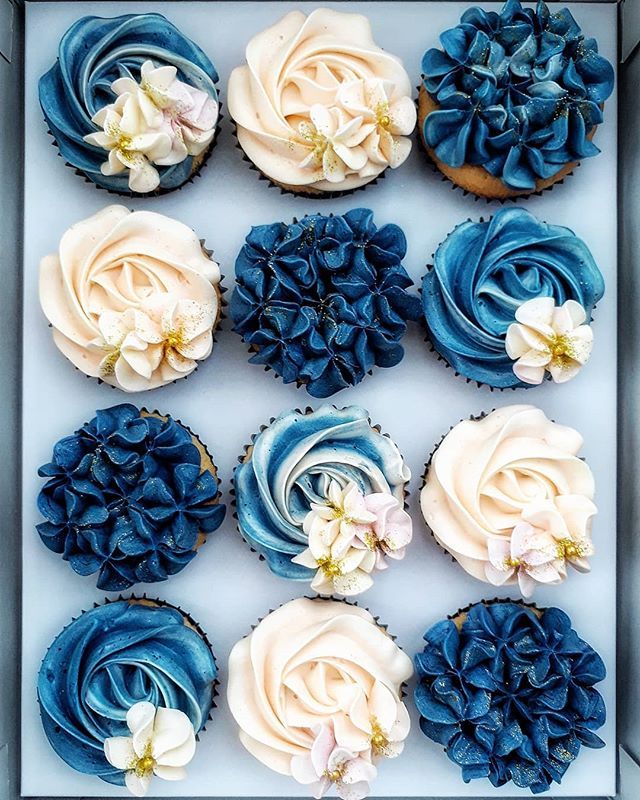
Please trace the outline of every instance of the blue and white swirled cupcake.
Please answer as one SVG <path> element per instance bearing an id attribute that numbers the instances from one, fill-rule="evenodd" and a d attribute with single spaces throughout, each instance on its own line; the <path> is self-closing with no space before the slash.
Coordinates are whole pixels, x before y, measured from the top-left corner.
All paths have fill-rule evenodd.
<path id="1" fill-rule="evenodd" d="M 486 777 L 496 788 L 511 782 L 517 787 L 529 789 L 535 794 L 548 791 L 554 783 L 558 784 L 583 748 L 603 748 L 606 743 L 594 732 L 605 723 L 606 711 L 602 696 L 594 686 L 606 677 L 605 665 L 594 649 L 577 635 L 567 614 L 557 608 L 539 609 L 509 600 L 477 603 L 432 626 L 425 634 L 426 646 L 414 657 L 418 682 L 414 695 L 422 731 L 427 737 L 444 746 L 447 757 L 461 768 L 464 782 Z"/>
<path id="2" fill-rule="evenodd" d="M 39 81 L 39 97 L 44 116 L 62 157 L 81 174 L 98 186 L 119 194 L 142 194 L 167 192 L 181 187 L 196 174 L 211 151 L 218 128 L 219 110 L 216 69 L 205 53 L 161 14 L 150 13 L 125 15 L 116 18 L 82 17 L 69 28 L 60 42 L 57 62 Z"/>
<path id="3" fill-rule="evenodd" d="M 455 184 L 480 197 L 503 199 L 529 194 L 548 188 L 571 172 L 578 162 L 601 152 L 592 140 L 597 126 L 603 122 L 603 108 L 614 87 L 614 67 L 599 53 L 596 39 L 586 37 L 567 7 L 553 12 L 541 1 L 535 9 L 523 7 L 520 0 L 508 0 L 500 13 L 473 6 L 463 13 L 459 25 L 440 34 L 441 48 L 428 49 L 422 62 L 423 81 L 420 88 L 418 123 L 423 145 L 440 171 Z"/>
<path id="4" fill-rule="evenodd" d="M 356 595 L 372 586 L 374 572 L 387 568 L 390 560 L 402 559 L 412 536 L 412 521 L 404 509 L 404 498 L 411 473 L 395 443 L 370 422 L 367 411 L 355 405 L 340 409 L 325 404 L 316 410 L 284 412 L 260 431 L 247 448 L 234 475 L 235 498 L 239 531 L 246 542 L 263 557 L 274 574 L 287 579 L 310 582 L 312 589 L 324 594 Z"/>
<path id="5" fill-rule="evenodd" d="M 432 266 L 424 277 L 422 287 L 423 312 L 430 340 L 441 358 L 465 379 L 499 389 L 527 387 L 539 384 L 546 378 L 561 383 L 573 378 L 589 359 L 593 347 L 592 311 L 604 293 L 604 279 L 587 245 L 568 228 L 541 222 L 523 208 L 500 209 L 489 221 L 464 222 L 455 229 L 437 249 Z"/>
<path id="6" fill-rule="evenodd" d="M 97 588 L 109 591 L 120 591 L 137 583 L 162 581 L 182 570 L 196 555 L 207 536 L 221 525 L 226 510 L 220 499 L 217 469 L 209 453 L 195 434 L 170 416 L 138 409 L 130 403 L 96 411 L 96 416 L 74 433 L 58 441 L 53 449 L 52 461 L 39 468 L 38 474 L 48 480 L 38 495 L 38 508 L 45 520 L 36 527 L 42 540 L 51 551 L 60 554 L 80 576 L 98 573 Z"/>
<path id="7" fill-rule="evenodd" d="M 37 695 L 44 732 L 54 751 L 72 768 L 117 786 L 126 786 L 134 796 L 144 796 L 155 778 L 173 781 L 183 779 L 196 749 L 196 737 L 204 728 L 214 704 L 217 680 L 216 662 L 206 636 L 187 614 L 161 601 L 132 598 L 98 606 L 74 619 L 56 638 L 43 659 L 38 678 Z"/>
<path id="8" fill-rule="evenodd" d="M 304 386 L 313 397 L 328 397 L 346 387 L 357 384 L 376 367 L 392 367 L 400 362 L 404 354 L 401 342 L 409 320 L 419 320 L 420 306 L 418 297 L 406 291 L 413 284 L 402 263 L 407 247 L 406 238 L 401 228 L 393 223 L 377 228 L 371 210 L 359 207 L 339 216 L 315 214 L 289 224 L 282 222 L 253 227 L 236 261 L 236 286 L 229 305 L 235 328 L 253 352 L 249 362 L 269 367 L 286 382 Z"/>

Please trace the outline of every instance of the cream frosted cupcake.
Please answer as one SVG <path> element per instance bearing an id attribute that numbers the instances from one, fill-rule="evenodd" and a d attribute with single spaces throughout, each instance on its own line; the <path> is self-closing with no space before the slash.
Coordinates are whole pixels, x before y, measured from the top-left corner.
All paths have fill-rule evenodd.
<path id="1" fill-rule="evenodd" d="M 214 332 L 221 318 L 222 294 L 220 269 L 193 231 L 181 222 L 154 212 L 129 210 L 123 206 L 112 205 L 72 226 L 63 236 L 57 253 L 46 256 L 41 260 L 39 291 L 41 306 L 53 329 L 54 341 L 62 353 L 80 370 L 126 392 L 138 392 L 153 389 L 189 375 L 212 352 Z"/>
<path id="2" fill-rule="evenodd" d="M 307 15 L 293 10 L 274 25 L 255 36 L 246 47 L 246 64 L 236 68 L 230 76 L 228 92 L 229 112 L 236 123 L 238 140 L 246 156 L 261 173 L 282 189 L 299 194 L 319 197 L 354 190 L 376 179 L 389 167 L 394 168 L 405 162 L 411 148 L 410 136 L 416 124 L 416 111 L 411 96 L 411 82 L 399 59 L 383 50 L 374 42 L 369 21 L 364 16 L 320 8 Z"/>
<path id="3" fill-rule="evenodd" d="M 550 421 L 542 410 L 530 405 L 513 405 L 500 408 L 482 417 L 460 422 L 445 436 L 431 458 L 420 500 L 423 515 L 437 542 L 472 576 L 494 585 L 517 584 L 523 596 L 529 597 L 537 585 L 556 585 L 567 579 L 570 566 L 580 572 L 590 571 L 588 559 L 594 552 L 591 536 L 592 517 L 598 512 L 593 501 L 595 486 L 591 468 L 578 456 L 584 440 L 577 430 Z"/>
<path id="4" fill-rule="evenodd" d="M 369 788 L 385 758 L 396 757 L 401 753 L 410 727 L 409 715 L 402 699 L 402 686 L 413 674 L 411 661 L 367 610 L 337 600 L 300 598 L 287 603 L 263 619 L 248 636 L 236 643 L 230 655 L 227 698 L 231 712 L 239 728 L 240 740 L 246 749 L 265 766 L 306 786 L 311 796 L 320 797 L 332 787 L 343 800 L 361 800 L 369 794 Z"/>

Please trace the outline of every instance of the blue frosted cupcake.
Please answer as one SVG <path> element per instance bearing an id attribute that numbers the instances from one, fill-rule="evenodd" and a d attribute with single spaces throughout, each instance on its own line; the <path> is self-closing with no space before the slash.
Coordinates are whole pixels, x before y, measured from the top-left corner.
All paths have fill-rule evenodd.
<path id="1" fill-rule="evenodd" d="M 249 362 L 270 368 L 286 382 L 304 386 L 313 397 L 328 397 L 344 388 L 358 383 L 376 367 L 393 367 L 402 360 L 404 352 L 401 342 L 409 321 L 420 317 L 419 299 L 406 291 L 413 285 L 402 263 L 407 248 L 405 234 L 397 225 L 387 224 L 378 229 L 373 220 L 373 211 L 366 209 L 354 209 L 342 216 L 311 215 L 291 224 L 277 223 L 253 227 L 236 261 L 236 286 L 229 306 L 235 329 L 253 352 Z"/>
<path id="2" fill-rule="evenodd" d="M 81 575 L 98 574 L 97 587 L 109 591 L 120 591 L 140 582 L 162 581 L 182 570 L 196 555 L 208 534 L 216 530 L 223 521 L 226 508 L 220 501 L 216 466 L 202 442 L 184 426 L 170 416 L 138 409 L 130 403 L 96 411 L 96 416 L 73 434 L 62 439 L 54 446 L 51 462 L 41 467 L 37 473 L 48 480 L 38 495 L 38 508 L 45 520 L 36 527 L 42 541 L 52 551 L 59 554 Z"/>
<path id="3" fill-rule="evenodd" d="M 356 595 L 369 588 L 373 582 L 372 574 L 389 566 L 391 560 L 402 559 L 412 536 L 411 519 L 403 507 L 410 471 L 393 441 L 372 425 L 365 410 L 355 405 L 340 409 L 325 404 L 316 410 L 284 412 L 254 436 L 234 474 L 235 498 L 239 531 L 248 544 L 263 557 L 274 574 L 287 579 L 310 582 L 312 589 L 324 594 Z"/>
<path id="4" fill-rule="evenodd" d="M 427 737 L 444 746 L 447 757 L 461 768 L 463 781 L 486 777 L 497 788 L 510 782 L 535 794 L 548 791 L 553 783 L 559 783 L 582 747 L 601 748 L 606 744 L 593 732 L 603 725 L 607 716 L 603 699 L 594 686 L 607 676 L 602 658 L 572 629 L 569 617 L 557 607 L 540 610 L 507 600 L 477 603 L 428 629 L 424 637 L 428 644 L 415 658 L 418 681 L 414 698 L 420 717 L 420 727 Z"/>
<path id="5" fill-rule="evenodd" d="M 490 220 L 478 222 L 467 221 L 458 226 L 437 249 L 432 266 L 422 281 L 422 304 L 429 337 L 436 351 L 449 366 L 466 379 L 501 389 L 533 386 L 548 378 L 560 383 L 573 378 L 589 359 L 593 343 L 591 323 L 593 309 L 604 293 L 604 279 L 586 244 L 568 228 L 541 222 L 522 208 L 499 210 Z"/>
<path id="6" fill-rule="evenodd" d="M 128 14 L 115 18 L 83 17 L 69 28 L 60 42 L 57 62 L 39 81 L 40 103 L 48 126 L 65 161 L 94 184 L 118 194 L 143 194 L 167 192 L 180 187 L 196 174 L 211 151 L 218 128 L 219 112 L 216 69 L 205 53 L 161 14 Z"/>
<path id="7" fill-rule="evenodd" d="M 217 667 L 209 644 L 203 632 L 185 613 L 160 601 L 132 598 L 102 605 L 81 614 L 58 635 L 44 657 L 38 677 L 37 694 L 44 731 L 54 751 L 72 768 L 118 786 L 126 786 L 132 794 L 140 796 L 146 793 L 154 779 L 181 780 L 196 749 L 196 737 L 209 719 L 216 692 Z"/>
<path id="8" fill-rule="evenodd" d="M 592 140 L 597 126 L 603 122 L 603 106 L 614 87 L 614 67 L 599 53 L 596 40 L 586 37 L 567 7 L 554 13 L 541 1 L 535 9 L 522 7 L 520 0 L 508 0 L 500 13 L 473 7 L 464 12 L 458 25 L 440 35 L 441 48 L 428 49 L 422 60 L 423 81 L 420 88 L 418 122 L 422 141 L 430 157 L 445 176 L 464 189 L 482 197 L 504 199 L 541 191 L 567 176 L 581 159 L 596 156 L 600 152 Z"/>

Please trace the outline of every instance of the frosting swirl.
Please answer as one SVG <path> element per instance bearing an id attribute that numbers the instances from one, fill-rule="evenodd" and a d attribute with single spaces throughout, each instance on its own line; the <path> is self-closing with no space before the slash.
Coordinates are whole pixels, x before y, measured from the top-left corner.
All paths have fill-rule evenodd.
<path id="1" fill-rule="evenodd" d="M 182 123 L 187 115 L 191 132 L 216 126 L 218 99 L 216 87 L 218 76 L 214 66 L 202 50 L 159 13 L 125 15 L 113 18 L 82 17 L 69 28 L 60 42 L 57 62 L 39 81 L 40 103 L 50 130 L 64 159 L 98 186 L 120 193 L 145 192 L 158 187 L 162 190 L 175 189 L 187 181 L 196 167 L 201 151 L 191 146 L 195 137 L 188 132 L 178 137 L 171 135 L 170 125 L 161 133 L 154 129 L 153 149 L 139 137 L 140 144 L 132 147 L 132 135 L 139 132 L 126 129 L 125 137 L 114 151 L 123 169 L 117 172 L 100 170 L 104 162 L 107 130 L 102 131 L 104 110 L 120 98 L 113 85 L 124 80 L 143 85 L 142 65 L 150 61 L 155 69 L 168 68 L 181 85 L 179 110 L 173 117 Z M 157 174 L 157 185 L 131 183 L 125 165 L 132 168 L 145 163 L 139 156 L 146 154 L 153 160 Z M 205 103 L 215 106 L 215 115 L 207 112 L 205 124 L 201 111 Z M 149 116 L 148 104 L 138 111 Z M 180 149 L 178 139 L 188 146 Z"/>
<path id="2" fill-rule="evenodd" d="M 54 341 L 63 354 L 81 371 L 130 393 L 152 389 L 186 376 L 196 369 L 197 362 L 210 356 L 213 344 L 213 332 L 221 313 L 219 265 L 207 256 L 195 233 L 183 223 L 153 212 L 131 211 L 121 205 L 111 205 L 85 220 L 76 223 L 62 237 L 57 254 L 48 255 L 41 260 L 39 294 L 42 308 L 53 329 Z"/>
<path id="3" fill-rule="evenodd" d="M 342 489 L 352 483 L 364 494 L 382 493 L 393 496 L 401 504 L 404 500 L 404 488 L 410 478 L 410 472 L 397 447 L 391 440 L 372 427 L 365 410 L 356 406 L 339 409 L 326 405 L 306 414 L 296 411 L 285 412 L 257 435 L 245 458 L 236 469 L 234 477 L 238 523 L 241 534 L 252 547 L 264 556 L 272 572 L 288 579 L 312 581 L 315 570 L 292 560 L 305 550 L 309 541 L 303 526 L 312 504 L 323 505 L 329 500 L 330 484 L 335 481 Z"/>
<path id="4" fill-rule="evenodd" d="M 277 223 L 252 228 L 236 261 L 236 287 L 229 305 L 234 327 L 254 352 L 250 362 L 270 366 L 285 382 L 303 384 L 312 396 L 327 397 L 348 386 L 358 384 L 374 366 L 392 367 L 401 361 L 404 351 L 400 343 L 410 319 L 418 319 L 420 314 L 419 300 L 405 290 L 413 284 L 402 263 L 407 247 L 405 235 L 397 225 L 387 224 L 378 229 L 370 209 L 358 208 L 339 216 L 311 215 L 291 224 Z"/>
<path id="5" fill-rule="evenodd" d="M 419 682 L 415 691 L 415 702 L 421 716 L 420 726 L 425 736 L 445 746 L 448 758 L 461 767 L 464 781 L 485 777 L 496 787 L 511 782 L 536 794 L 549 790 L 553 782 L 559 782 L 582 747 L 601 748 L 605 743 L 593 732 L 604 724 L 606 715 L 604 700 L 594 685 L 606 677 L 603 659 L 572 629 L 569 617 L 560 609 L 550 608 L 540 612 L 509 601 L 488 604 L 478 603 L 451 619 L 440 621 L 426 632 L 424 651 L 416 655 L 415 662 Z"/>
<path id="6" fill-rule="evenodd" d="M 468 573 L 481 580 L 490 580 L 493 544 L 510 542 L 516 528 L 523 522 L 533 522 L 537 528 L 547 528 L 537 512 L 544 511 L 543 518 L 553 511 L 565 522 L 564 526 L 551 525 L 550 536 L 556 531 L 563 531 L 554 541 L 557 546 L 557 557 L 565 561 L 570 551 L 590 542 L 591 519 L 597 510 L 593 504 L 594 480 L 590 468 L 578 455 L 583 442 L 582 436 L 575 430 L 550 421 L 540 409 L 525 404 L 499 408 L 481 419 L 461 421 L 447 435 L 434 453 L 421 494 L 422 513 L 436 539 Z M 504 575 L 504 583 L 517 583 L 517 569 Z"/>
<path id="7" fill-rule="evenodd" d="M 138 702 L 146 701 L 157 707 L 176 709 L 187 715 L 197 733 L 204 727 L 211 709 L 217 670 L 214 658 L 206 642 L 186 621 L 179 611 L 147 601 L 121 600 L 86 611 L 59 634 L 45 655 L 38 677 L 38 698 L 44 731 L 53 749 L 69 766 L 113 784 L 124 785 L 126 772 L 109 764 L 104 753 L 104 739 L 128 734 L 126 712 Z"/>
<path id="8" fill-rule="evenodd" d="M 226 509 L 219 501 L 218 482 L 212 462 L 204 460 L 189 431 L 169 416 L 150 415 L 128 403 L 95 412 L 96 416 L 73 434 L 62 439 L 54 445 L 52 461 L 40 467 L 37 474 L 48 479 L 38 496 L 38 508 L 46 521 L 36 526 L 42 541 L 51 550 L 62 555 L 78 574 L 87 575 L 98 572 L 98 588 L 110 591 L 126 589 L 136 583 L 161 581 L 183 569 L 194 557 L 205 536 L 221 525 Z"/>
<path id="9" fill-rule="evenodd" d="M 506 349 L 507 330 L 515 321 L 519 307 L 533 299 L 549 296 L 558 306 L 570 300 L 581 304 L 589 321 L 595 305 L 604 295 L 604 279 L 586 244 L 568 228 L 541 222 L 525 209 L 511 208 L 500 210 L 487 222 L 464 222 L 455 229 L 436 250 L 433 266 L 424 277 L 422 287 L 422 304 L 430 338 L 435 348 L 457 372 L 469 379 L 498 388 L 531 386 L 514 373 L 513 360 Z"/>
<path id="10" fill-rule="evenodd" d="M 439 107 L 426 116 L 423 127 L 424 141 L 446 165 L 456 168 L 467 164 L 481 166 L 513 190 L 534 190 L 538 181 L 551 178 L 565 165 L 600 153 L 591 138 L 596 126 L 603 121 L 602 105 L 612 92 L 614 83 L 614 67 L 599 53 L 595 39 L 585 37 L 568 8 L 552 13 L 543 1 L 534 9 L 524 8 L 519 0 L 508 0 L 499 14 L 474 7 L 465 11 L 458 26 L 440 35 L 441 49 L 430 49 L 425 53 L 422 63 L 424 86 Z"/>
<path id="11" fill-rule="evenodd" d="M 306 16 L 300 11 L 292 11 L 273 26 L 254 37 L 246 48 L 247 64 L 234 69 L 229 79 L 229 111 L 237 126 L 238 139 L 245 153 L 258 169 L 277 183 L 288 188 L 316 192 L 351 190 L 370 182 L 388 167 L 397 168 L 407 157 L 412 146 L 408 136 L 415 126 L 416 110 L 411 98 L 411 83 L 399 59 L 385 52 L 374 42 L 369 22 L 364 16 L 320 8 Z"/>
<path id="12" fill-rule="evenodd" d="M 409 717 L 401 698 L 401 686 L 413 675 L 411 661 L 366 610 L 337 601 L 301 598 L 289 602 L 264 618 L 248 636 L 236 643 L 229 657 L 228 704 L 240 730 L 240 740 L 247 750 L 270 769 L 306 783 L 308 760 L 317 739 L 328 732 L 343 754 L 343 760 L 326 783 L 336 783 L 340 797 L 351 796 L 340 792 L 347 780 L 345 762 L 354 762 L 370 780 L 376 773 L 373 763 L 385 755 L 385 746 L 397 742 L 388 755 L 397 755 L 409 730 Z M 364 771 L 362 760 L 370 767 Z M 365 787 L 354 785 L 356 791 Z"/>

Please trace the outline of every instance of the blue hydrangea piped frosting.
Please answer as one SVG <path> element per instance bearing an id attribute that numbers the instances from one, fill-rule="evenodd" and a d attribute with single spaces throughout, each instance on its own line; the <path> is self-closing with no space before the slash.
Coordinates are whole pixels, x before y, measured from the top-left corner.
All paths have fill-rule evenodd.
<path id="1" fill-rule="evenodd" d="M 119 592 L 139 582 L 162 581 L 183 569 L 194 557 L 205 536 L 219 527 L 225 515 L 225 506 L 218 502 L 219 493 L 215 467 L 203 448 L 186 428 L 169 416 L 164 417 L 124 404 L 97 411 L 95 417 L 73 434 L 55 443 L 51 462 L 41 467 L 38 474 L 48 480 L 38 495 L 38 509 L 46 519 L 36 527 L 41 539 L 50 550 L 60 554 L 81 575 L 98 574 L 97 588 Z"/>
<path id="2" fill-rule="evenodd" d="M 553 783 L 559 783 L 582 747 L 601 748 L 605 742 L 594 732 L 604 724 L 606 715 L 603 698 L 594 686 L 607 676 L 602 658 L 572 629 L 569 617 L 561 609 L 551 608 L 540 611 L 508 601 L 474 604 L 466 611 L 436 624 L 425 633 L 426 647 L 414 657 L 418 681 L 415 698 L 423 734 L 444 746 L 447 756 L 461 768 L 464 782 L 486 777 L 496 788 L 510 782 L 535 794 L 549 790 Z"/>
<path id="3" fill-rule="evenodd" d="M 191 758 L 195 749 L 195 736 L 205 726 L 213 704 L 217 671 L 215 660 L 208 643 L 181 612 L 169 606 L 131 599 L 104 604 L 84 613 L 59 634 L 45 655 L 39 672 L 37 692 L 44 732 L 55 752 L 72 768 L 115 785 L 126 786 L 135 794 L 144 794 L 153 775 L 170 780 L 184 778 L 183 767 Z"/>
<path id="4" fill-rule="evenodd" d="M 543 1 L 534 8 L 524 8 L 519 0 L 508 0 L 499 13 L 474 7 L 465 11 L 459 24 L 440 35 L 441 48 L 428 49 L 422 60 L 423 88 L 430 98 L 428 114 L 421 114 L 423 141 L 441 163 L 456 170 L 467 165 L 482 168 L 515 193 L 527 193 L 540 188 L 540 182 L 551 180 L 566 166 L 600 152 L 591 139 L 596 126 L 603 122 L 602 106 L 613 90 L 614 70 L 608 60 L 599 54 L 596 39 L 586 37 L 567 8 L 552 12 Z"/>
<path id="5" fill-rule="evenodd" d="M 572 378 L 591 353 L 592 332 L 589 324 L 593 309 L 604 293 L 604 279 L 587 245 L 568 228 L 542 222 L 524 209 L 511 208 L 498 211 L 490 220 L 483 222 L 467 221 L 458 226 L 437 249 L 432 267 L 423 278 L 422 303 L 429 336 L 436 350 L 452 368 L 468 379 L 497 388 L 527 387 L 542 381 L 545 375 L 559 382 Z"/>
<path id="6" fill-rule="evenodd" d="M 236 286 L 229 306 L 235 329 L 254 352 L 249 362 L 270 367 L 287 383 L 295 382 L 316 397 L 327 397 L 348 386 L 357 384 L 375 367 L 393 367 L 401 361 L 404 351 L 400 342 L 407 328 L 407 321 L 420 318 L 419 299 L 406 291 L 413 284 L 402 263 L 407 247 L 404 232 L 394 223 L 376 228 L 371 209 L 353 209 L 342 216 L 311 215 L 290 224 L 278 223 L 253 227 L 236 261 Z"/>
<path id="7" fill-rule="evenodd" d="M 410 478 L 410 472 L 395 444 L 371 424 L 366 411 L 356 405 L 340 409 L 325 404 L 316 410 L 285 412 L 257 434 L 234 474 L 238 526 L 243 538 L 263 557 L 274 574 L 289 579 L 312 582 L 312 587 L 322 593 L 356 594 L 370 587 L 372 571 L 385 568 L 388 558 L 402 558 L 411 537 L 411 521 L 403 508 L 405 488 Z"/>
<path id="8" fill-rule="evenodd" d="M 146 193 L 156 191 L 169 191 L 182 185 L 195 173 L 208 153 L 215 135 L 219 113 L 216 69 L 206 54 L 161 14 L 127 14 L 116 18 L 82 17 L 70 27 L 61 40 L 56 63 L 39 81 L 40 103 L 50 130 L 65 161 L 97 185 L 117 193 Z"/>

